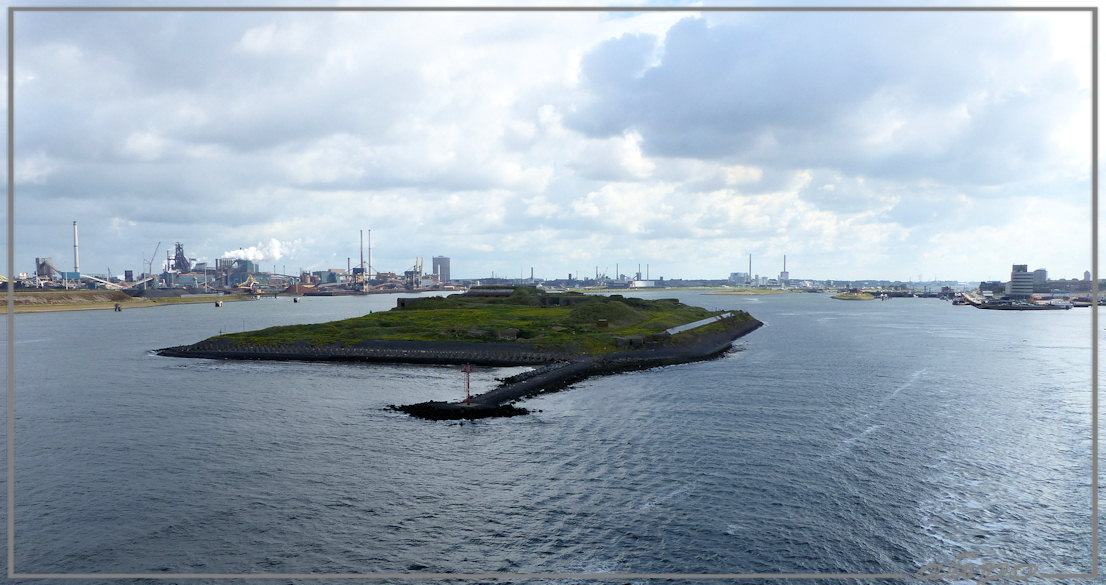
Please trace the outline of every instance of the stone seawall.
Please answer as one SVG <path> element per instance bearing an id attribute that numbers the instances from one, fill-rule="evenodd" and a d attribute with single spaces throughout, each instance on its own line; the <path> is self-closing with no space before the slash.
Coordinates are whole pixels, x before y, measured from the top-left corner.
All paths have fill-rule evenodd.
<path id="1" fill-rule="evenodd" d="M 349 346 L 337 344 L 314 346 L 302 342 L 277 345 L 264 345 L 244 344 L 225 340 L 213 339 L 186 346 L 164 348 L 154 351 L 159 355 L 173 357 L 249 360 L 352 361 L 383 363 L 437 364 L 469 364 L 494 367 L 525 365 L 542 365 L 570 359 L 573 355 L 560 351 L 548 351 L 528 344 L 491 342 L 485 343 L 399 341 L 368 341 Z"/>
<path id="2" fill-rule="evenodd" d="M 760 327 L 763 323 L 754 319 L 734 326 L 726 331 L 702 335 L 695 343 L 677 346 L 663 346 L 647 349 L 618 352 L 601 356 L 584 356 L 550 365 L 505 379 L 500 386 L 485 393 L 472 397 L 469 403 L 436 401 L 391 407 L 416 417 L 434 420 L 452 420 L 512 416 L 528 413 L 527 409 L 516 407 L 514 403 L 524 398 L 559 390 L 590 377 L 711 359 L 719 356 L 729 349 L 733 341 Z"/>

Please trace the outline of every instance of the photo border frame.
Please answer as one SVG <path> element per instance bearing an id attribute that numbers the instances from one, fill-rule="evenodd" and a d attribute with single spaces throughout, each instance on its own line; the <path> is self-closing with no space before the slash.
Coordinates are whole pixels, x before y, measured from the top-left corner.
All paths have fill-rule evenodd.
<path id="1" fill-rule="evenodd" d="M 1099 578 L 1098 537 L 1098 294 L 1098 31 L 1098 6 L 927 6 L 529 6 L 97 6 L 8 6 L 7 14 L 7 262 L 9 275 L 14 275 L 14 211 L 15 189 L 14 146 L 14 56 L 15 14 L 36 12 L 615 12 L 630 13 L 655 12 L 1086 12 L 1091 16 L 1091 221 L 1092 225 L 1091 346 L 1092 387 L 1091 570 L 1085 573 L 1039 574 L 1034 576 L 1050 579 Z M 917 574 L 895 573 L 863 574 L 831 573 L 411 573 L 22 573 L 15 572 L 15 517 L 14 281 L 9 277 L 7 281 L 7 543 L 7 577 L 13 579 L 153 579 L 161 580 L 216 579 L 379 579 L 404 580 L 481 579 L 487 580 L 574 579 L 609 580 L 646 579 L 740 580 L 755 579 L 921 579 Z"/>

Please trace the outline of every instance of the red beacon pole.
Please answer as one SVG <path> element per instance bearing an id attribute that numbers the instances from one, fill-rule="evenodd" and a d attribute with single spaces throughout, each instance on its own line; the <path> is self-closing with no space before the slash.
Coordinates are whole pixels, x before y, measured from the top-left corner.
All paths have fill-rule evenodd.
<path id="1" fill-rule="evenodd" d="M 471 405 L 470 384 L 470 375 L 472 371 L 472 368 L 470 364 L 466 364 L 462 370 L 466 376 L 466 405 Z"/>

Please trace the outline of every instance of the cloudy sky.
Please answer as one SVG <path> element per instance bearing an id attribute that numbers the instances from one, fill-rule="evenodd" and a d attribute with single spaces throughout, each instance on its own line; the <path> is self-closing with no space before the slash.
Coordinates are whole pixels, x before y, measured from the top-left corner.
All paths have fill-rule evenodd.
<path id="1" fill-rule="evenodd" d="M 33 271 L 35 257 L 51 257 L 61 270 L 73 268 L 72 221 L 79 221 L 82 273 L 140 271 L 160 241 L 155 270 L 175 241 L 201 261 L 236 255 L 257 258 L 267 270 L 327 269 L 359 262 L 359 230 L 371 230 L 373 270 L 402 272 L 419 257 L 450 256 L 455 278 L 539 276 L 553 278 L 649 268 L 651 278 L 723 278 L 752 264 L 757 274 L 776 276 L 786 253 L 793 278 L 1005 280 L 1013 263 L 1046 268 L 1053 278 L 1080 277 L 1090 266 L 1091 15 L 1085 12 L 667 12 L 19 12 L 15 19 L 15 270 Z"/>

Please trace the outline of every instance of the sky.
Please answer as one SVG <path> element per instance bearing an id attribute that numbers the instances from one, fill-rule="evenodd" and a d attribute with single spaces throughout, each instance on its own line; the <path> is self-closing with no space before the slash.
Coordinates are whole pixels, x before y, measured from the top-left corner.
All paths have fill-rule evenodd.
<path id="1" fill-rule="evenodd" d="M 35 257 L 51 257 L 58 269 L 73 270 L 73 221 L 78 221 L 80 270 L 93 275 L 160 267 L 176 242 L 199 261 L 242 256 L 282 273 L 358 265 L 362 233 L 371 242 L 372 270 L 403 272 L 421 257 L 450 256 L 453 278 L 586 276 L 646 273 L 651 278 L 717 279 L 748 270 L 774 278 L 786 264 L 793 279 L 1008 280 L 1012 263 L 1047 269 L 1051 278 L 1081 278 L 1091 267 L 1091 18 L 1089 12 L 400 12 L 17 12 L 14 56 L 15 270 L 33 272 Z"/>

